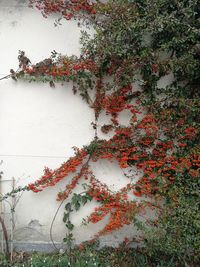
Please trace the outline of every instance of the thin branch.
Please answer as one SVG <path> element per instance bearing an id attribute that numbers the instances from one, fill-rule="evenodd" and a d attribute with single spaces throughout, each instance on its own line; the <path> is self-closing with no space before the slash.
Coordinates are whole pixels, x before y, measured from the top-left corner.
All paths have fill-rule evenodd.
<path id="1" fill-rule="evenodd" d="M 0 81 L 5 79 L 9 79 L 12 75 L 13 74 L 10 74 L 5 76 L 1 78 L 0 77 Z"/>
<path id="2" fill-rule="evenodd" d="M 59 250 L 55 244 L 53 238 L 53 234 L 52 233 L 53 229 L 53 225 L 57 216 L 58 213 L 65 199 L 63 200 L 62 201 L 58 207 L 51 223 L 50 230 L 50 238 L 53 245 L 56 250 L 59 251 Z"/>
<path id="3" fill-rule="evenodd" d="M 15 75 L 19 72 L 20 68 L 19 68 L 15 71 L 11 69 L 10 71 L 11 73 L 1 78 L 0 77 L 0 82 L 2 80 L 11 78 L 16 79 Z"/>
<path id="4" fill-rule="evenodd" d="M 3 233 L 5 239 L 6 247 L 6 257 L 8 260 L 9 256 L 9 250 L 8 239 L 8 235 L 7 230 L 3 219 L 0 215 L 0 223 L 2 227 Z"/>

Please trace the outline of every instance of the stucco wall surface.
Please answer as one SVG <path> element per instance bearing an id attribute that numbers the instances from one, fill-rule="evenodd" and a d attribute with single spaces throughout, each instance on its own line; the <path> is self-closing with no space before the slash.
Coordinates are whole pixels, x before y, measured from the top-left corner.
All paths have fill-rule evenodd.
<path id="1" fill-rule="evenodd" d="M 91 124 L 94 119 L 93 111 L 85 104 L 79 96 L 74 96 L 72 90 L 72 83 L 62 85 L 57 83 L 56 88 L 50 88 L 48 84 L 22 82 L 9 79 L 0 81 L 0 160 L 4 161 L 0 167 L 4 174 L 0 186 L 1 193 L 5 193 L 11 189 L 12 184 L 11 180 L 14 176 L 16 186 L 21 185 L 26 185 L 36 180 L 40 177 L 45 166 L 54 169 L 73 155 L 73 146 L 81 147 L 90 143 L 94 136 L 94 131 Z M 38 11 L 28 8 L 26 0 L 0 0 L 0 78 L 8 74 L 11 68 L 16 70 L 18 66 L 18 51 L 23 49 L 34 64 L 50 56 L 51 51 L 55 50 L 63 54 L 72 55 L 79 55 L 80 51 L 79 39 L 81 30 L 74 21 L 62 21 L 62 25 L 55 28 L 54 24 L 56 17 L 50 17 L 45 20 Z M 15 222 L 14 237 L 15 243 L 19 249 L 26 250 L 34 249 L 39 250 L 51 250 L 50 229 L 53 218 L 59 205 L 56 201 L 57 192 L 65 186 L 70 177 L 68 177 L 54 187 L 46 189 L 44 192 L 36 194 L 29 192 L 24 193 L 17 204 L 15 212 Z M 92 165 L 93 172 L 99 180 L 108 185 L 111 190 L 116 191 L 126 185 L 129 181 L 124 175 L 116 163 L 111 163 L 103 160 Z M 98 231 L 102 229 L 109 217 L 99 223 L 82 226 L 82 219 L 87 217 L 98 204 L 91 202 L 83 207 L 79 212 L 72 215 L 72 221 L 75 226 L 74 235 L 76 243 L 91 239 Z M 125 237 L 129 237 L 137 234 L 136 229 L 131 225 L 125 227 L 116 233 L 101 238 L 102 245 L 110 245 L 114 246 L 123 241 Z M 62 222 L 63 206 L 59 211 L 53 226 L 53 238 L 55 242 L 62 245 L 62 240 L 67 230 Z M 7 227 L 11 227 L 9 204 L 5 202 L 0 208 L 4 215 Z M 174 78 L 171 74 L 159 80 L 158 87 L 165 87 Z M 125 111 L 120 116 L 121 123 L 127 125 L 128 117 Z M 99 128 L 105 121 L 103 113 L 101 115 Z M 99 136 L 103 138 L 108 138 L 98 130 Z M 83 190 L 79 187 L 76 192 Z M 139 174 L 135 174 L 136 181 Z"/>
<path id="2" fill-rule="evenodd" d="M 56 85 L 56 88 L 50 88 L 48 84 L 30 83 L 8 79 L 0 82 L 0 160 L 4 160 L 1 168 L 4 173 L 1 185 L 1 194 L 11 190 L 11 181 L 5 181 L 14 178 L 17 185 L 25 185 L 37 179 L 41 176 L 44 167 L 56 168 L 73 154 L 72 146 L 82 147 L 90 142 L 95 134 L 90 123 L 95 119 L 92 110 L 77 96 L 72 93 L 72 84 Z M 79 39 L 81 30 L 74 21 L 67 22 L 63 21 L 61 26 L 54 27 L 55 16 L 44 19 L 38 11 L 28 8 L 25 0 L 0 1 L 0 78 L 9 73 L 10 68 L 17 69 L 18 65 L 17 55 L 19 50 L 24 50 L 33 63 L 40 61 L 48 57 L 53 50 L 65 54 L 71 55 L 80 53 Z M 24 193 L 16 207 L 14 238 L 24 248 L 35 248 L 35 244 L 50 244 L 49 232 L 52 220 L 59 205 L 55 200 L 58 191 L 66 184 L 67 179 L 53 188 L 46 189 L 43 193 L 38 194 L 30 193 Z M 115 163 L 111 164 L 105 161 L 93 164 L 93 171 L 101 181 L 109 185 L 112 190 L 116 191 L 128 183 L 128 179 L 124 177 L 121 171 Z M 77 243 L 92 238 L 103 226 L 108 218 L 95 225 L 82 226 L 82 219 L 87 217 L 97 204 L 92 202 L 83 207 L 79 213 L 73 215 L 72 220 L 75 225 L 74 235 Z M 132 226 L 127 226 L 118 233 L 103 238 L 102 243 L 110 245 L 115 245 L 123 240 L 125 236 L 129 236 L 135 232 Z M 66 231 L 65 227 L 62 221 L 63 208 L 61 208 L 56 218 L 53 229 L 53 237 L 55 242 L 61 243 Z M 7 226 L 11 227 L 10 219 L 9 206 L 5 203 L 1 208 L 4 213 Z M 122 115 L 122 120 L 126 121 L 126 114 Z"/>

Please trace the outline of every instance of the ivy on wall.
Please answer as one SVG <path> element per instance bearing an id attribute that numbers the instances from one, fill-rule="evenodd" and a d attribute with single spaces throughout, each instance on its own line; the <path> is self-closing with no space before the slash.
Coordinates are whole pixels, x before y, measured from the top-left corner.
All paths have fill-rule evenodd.
<path id="1" fill-rule="evenodd" d="M 133 222 L 143 231 L 144 242 L 152 249 L 152 253 L 172 254 L 186 258 L 193 256 L 197 257 L 199 249 L 198 235 L 199 231 L 199 169 L 200 165 L 199 144 L 199 133 L 200 41 L 200 0 L 179 1 L 147 0 L 120 0 L 107 2 L 83 0 L 58 1 L 48 0 L 30 0 L 30 6 L 35 7 L 41 11 L 44 17 L 56 13 L 60 16 L 56 23 L 62 23 L 62 19 L 76 19 L 79 24 L 84 23 L 96 29 L 93 37 L 84 31 L 81 38 L 82 48 L 80 57 L 61 55 L 54 50 L 50 57 L 36 64 L 32 64 L 25 52 L 20 51 L 18 56 L 20 69 L 16 72 L 11 69 L 11 77 L 16 80 L 24 79 L 33 82 L 37 81 L 46 82 L 53 86 L 58 82 L 73 81 L 73 94 L 79 94 L 94 112 L 95 120 L 92 124 L 94 131 L 94 139 L 82 148 L 74 148 L 75 155 L 55 170 L 45 169 L 42 177 L 27 186 L 8 193 L 4 198 L 21 190 L 40 192 L 66 178 L 72 172 L 74 176 L 57 196 L 57 201 L 65 201 L 79 183 L 83 183 L 84 193 L 73 195 L 71 204 L 67 204 L 63 220 L 68 230 L 73 231 L 73 226 L 70 220 L 70 211 L 77 210 L 89 201 L 94 200 L 101 204 L 90 215 L 85 222 L 97 223 L 109 214 L 109 220 L 107 224 L 94 238 L 109 233 Z M 90 164 L 101 159 L 117 162 L 127 178 L 126 170 L 135 168 L 142 173 L 137 182 L 133 182 L 133 177 L 129 177 L 130 181 L 126 186 L 117 192 L 112 192 L 106 185 L 101 183 L 92 172 Z M 157 214 L 157 219 L 146 221 L 145 225 L 151 225 L 151 232 L 141 222 L 135 219 L 137 215 L 144 212 L 148 208 L 154 209 Z M 101 126 L 101 131 L 105 134 L 114 133 L 109 140 L 100 139 L 97 133 L 99 127 L 99 117 L 103 110 L 110 119 L 109 124 Z M 166 88 L 157 87 L 161 78 L 170 75 L 174 78 Z M 120 123 L 119 116 L 122 111 L 129 113 L 129 125 L 125 126 Z M 68 235 L 65 239 L 66 242 L 71 241 L 73 237 Z M 135 88 L 136 81 L 140 86 L 140 91 Z M 135 196 L 134 200 L 130 197 L 131 193 Z"/>

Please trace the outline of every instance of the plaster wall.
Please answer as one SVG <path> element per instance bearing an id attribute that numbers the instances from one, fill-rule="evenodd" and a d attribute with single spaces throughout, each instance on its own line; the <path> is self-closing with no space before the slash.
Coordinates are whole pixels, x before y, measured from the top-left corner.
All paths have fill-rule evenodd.
<path id="1" fill-rule="evenodd" d="M 80 97 L 72 95 L 72 84 L 57 85 L 53 89 L 47 84 L 22 82 L 9 79 L 0 82 L 0 160 L 4 161 L 0 167 L 4 173 L 1 185 L 2 194 L 11 189 L 11 182 L 5 180 L 14 178 L 17 185 L 25 185 L 37 179 L 41 176 L 44 167 L 56 168 L 73 154 L 72 146 L 82 147 L 90 142 L 94 135 L 91 123 L 94 119 L 93 113 Z M 25 0 L 0 0 L 0 78 L 9 73 L 10 68 L 18 69 L 17 55 L 19 50 L 24 50 L 30 59 L 35 63 L 48 57 L 53 50 L 70 55 L 79 55 L 80 51 L 79 39 L 81 30 L 74 21 L 62 21 L 62 26 L 54 27 L 55 16 L 44 19 L 38 11 L 28 8 Z M 57 193 L 67 182 L 68 177 L 65 181 L 59 183 L 56 187 L 46 189 L 43 193 L 35 194 L 30 192 L 24 193 L 16 207 L 14 238 L 18 245 L 25 249 L 42 249 L 44 244 L 51 244 L 49 234 L 51 223 L 59 204 L 55 201 Z M 116 191 L 127 184 L 128 180 L 116 165 L 104 161 L 93 164 L 93 169 L 99 180 L 109 185 L 112 190 Z M 77 243 L 91 238 L 102 228 L 108 218 L 95 225 L 82 226 L 82 219 L 88 216 L 97 204 L 92 202 L 81 209 L 79 213 L 73 215 L 72 221 L 75 225 L 74 235 Z M 124 237 L 137 234 L 133 226 L 127 226 L 117 233 L 102 238 L 102 243 L 108 245 L 116 245 L 124 239 Z M 61 208 L 56 218 L 53 229 L 54 242 L 61 243 L 66 231 L 65 227 L 62 221 L 63 208 Z M 1 208 L 4 213 L 9 212 L 9 207 L 6 203 Z M 9 214 L 5 215 L 7 226 L 11 226 Z M 126 114 L 122 114 L 121 118 L 126 124 Z M 166 79 L 160 83 L 166 83 Z"/>

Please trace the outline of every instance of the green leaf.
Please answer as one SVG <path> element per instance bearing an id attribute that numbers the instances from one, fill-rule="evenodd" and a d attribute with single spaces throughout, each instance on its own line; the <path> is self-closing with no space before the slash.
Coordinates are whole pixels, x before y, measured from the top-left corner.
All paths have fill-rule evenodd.
<path id="1" fill-rule="evenodd" d="M 63 220 L 63 222 L 66 222 L 69 218 L 70 214 L 68 213 L 64 213 Z"/>
<path id="2" fill-rule="evenodd" d="M 73 230 L 74 226 L 70 221 L 65 224 L 67 228 L 71 231 Z"/>

